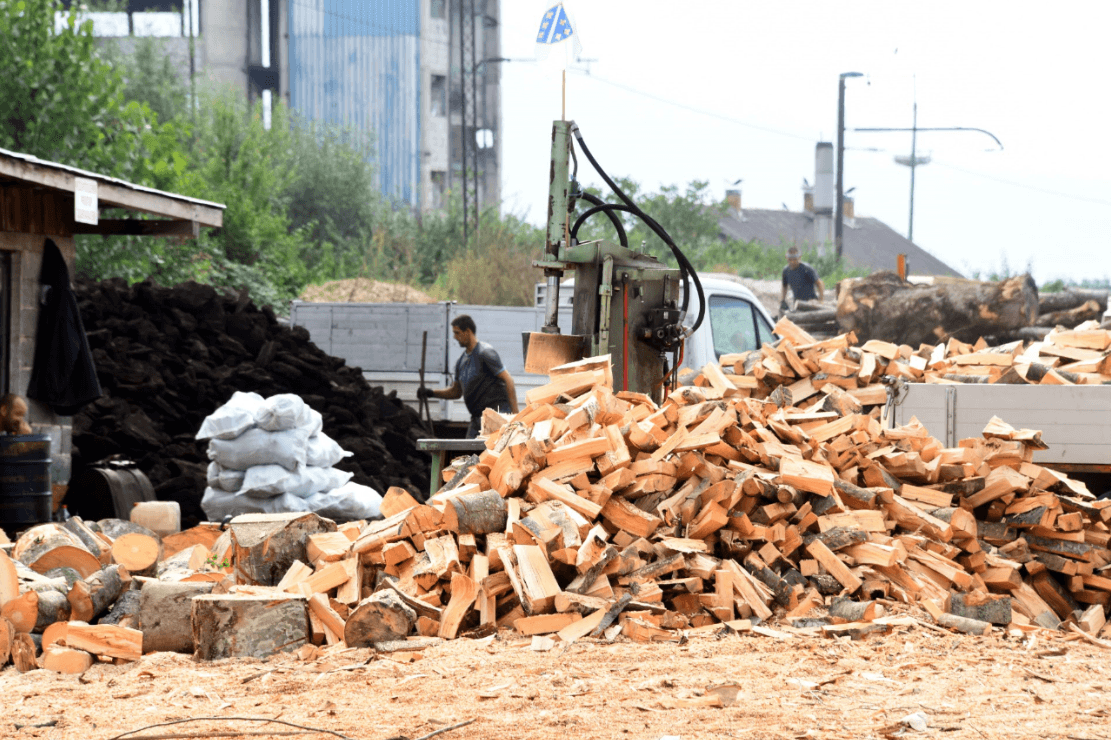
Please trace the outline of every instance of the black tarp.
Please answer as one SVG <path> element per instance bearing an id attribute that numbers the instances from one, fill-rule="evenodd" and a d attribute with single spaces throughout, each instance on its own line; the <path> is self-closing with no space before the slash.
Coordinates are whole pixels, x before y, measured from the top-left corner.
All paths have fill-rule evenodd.
<path id="1" fill-rule="evenodd" d="M 60 249 L 48 238 L 45 243 L 40 279 L 43 289 L 38 321 L 34 359 L 27 397 L 47 404 L 58 415 L 70 416 L 102 395 L 92 356 L 79 311 L 76 297 L 70 283 L 69 272 Z"/>

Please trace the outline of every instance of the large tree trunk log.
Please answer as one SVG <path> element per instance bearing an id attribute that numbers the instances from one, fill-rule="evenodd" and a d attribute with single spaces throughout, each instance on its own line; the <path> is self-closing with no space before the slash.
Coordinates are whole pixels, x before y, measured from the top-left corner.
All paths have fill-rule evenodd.
<path id="1" fill-rule="evenodd" d="M 125 627 L 137 628 L 139 624 L 140 596 L 140 590 L 128 590 L 121 595 L 108 613 L 97 622 L 101 625 L 115 625 Z"/>
<path id="2" fill-rule="evenodd" d="M 310 627 L 305 597 L 288 595 L 208 594 L 194 597 L 192 601 L 192 626 L 196 657 L 203 660 L 212 660 L 231 657 L 252 657 L 261 658 L 278 653 L 296 650 L 310 641 Z"/>
<path id="3" fill-rule="evenodd" d="M 1102 315 L 1104 310 L 1097 301 L 1091 300 L 1070 309 L 1050 312 L 1040 312 L 1037 322 L 1038 326 L 1047 327 L 1065 326 L 1070 329 L 1086 321 L 1099 319 Z"/>
<path id="4" fill-rule="evenodd" d="M 280 514 L 252 514 L 242 515 L 232 520 L 229 527 L 233 548 L 233 563 L 235 572 L 241 582 L 271 586 L 276 585 L 295 560 L 309 561 L 306 550 L 307 538 L 312 534 L 337 531 L 335 523 L 311 513 L 302 513 Z"/>
<path id="5" fill-rule="evenodd" d="M 195 649 L 192 626 L 192 600 L 195 596 L 211 593 L 215 584 L 200 582 L 163 583 L 149 580 L 141 589 L 140 610 L 140 628 L 144 635 L 144 652 L 175 652 L 192 653 Z"/>
<path id="6" fill-rule="evenodd" d="M 1100 307 L 1100 312 L 1106 310 L 1108 301 L 1108 290 L 1085 290 L 1069 289 L 1055 293 L 1042 293 L 1039 298 L 1039 313 L 1049 313 L 1074 309 L 1094 299 Z"/>
<path id="7" fill-rule="evenodd" d="M 101 564 L 97 557 L 86 549 L 79 538 L 56 523 L 47 523 L 32 528 L 23 533 L 16 542 L 12 553 L 15 558 L 39 573 L 45 573 L 55 568 L 64 567 L 72 567 L 84 578 L 100 570 Z"/>
<path id="8" fill-rule="evenodd" d="M 946 283 L 930 286 L 914 285 L 902 280 L 893 272 L 881 271 L 864 278 L 842 281 L 839 287 L 837 318 L 842 332 L 853 331 L 860 342 L 875 339 L 916 347 L 922 343 L 937 344 L 953 338 L 972 343 L 983 335 L 997 334 L 1033 324 L 1038 318 L 1038 298 L 1036 286 L 1028 275 L 1013 277 L 999 283 L 984 283 L 973 281 Z"/>
<path id="9" fill-rule="evenodd" d="M 376 642 L 403 639 L 408 635 L 417 620 L 417 613 L 404 603 L 392 589 L 384 589 L 376 592 L 360 603 L 349 615 L 345 625 L 344 640 L 349 647 L 370 647 Z"/>

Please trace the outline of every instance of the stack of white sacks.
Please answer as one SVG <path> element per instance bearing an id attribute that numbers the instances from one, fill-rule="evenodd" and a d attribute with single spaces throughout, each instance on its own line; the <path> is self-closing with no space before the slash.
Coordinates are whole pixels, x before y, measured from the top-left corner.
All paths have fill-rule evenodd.
<path id="1" fill-rule="evenodd" d="M 196 438 L 209 440 L 208 456 L 212 461 L 208 469 L 206 490 L 201 505 L 210 520 L 218 521 L 229 515 L 252 513 L 313 512 L 325 517 L 345 521 L 378 517 L 382 496 L 371 488 L 351 482 L 352 474 L 332 467 L 350 454 L 322 431 L 322 416 L 295 394 L 279 394 L 266 399 L 255 393 L 236 392 L 228 402 L 204 420 Z"/>

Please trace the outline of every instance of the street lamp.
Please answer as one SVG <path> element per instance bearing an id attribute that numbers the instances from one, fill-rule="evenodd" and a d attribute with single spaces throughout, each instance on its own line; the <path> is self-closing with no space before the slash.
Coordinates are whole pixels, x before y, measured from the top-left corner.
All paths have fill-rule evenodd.
<path id="1" fill-rule="evenodd" d="M 864 76 L 859 72 L 846 72 L 839 75 L 838 119 L 837 138 L 836 195 L 834 230 L 834 237 L 836 256 L 839 264 L 842 260 L 843 242 L 842 244 L 844 195 L 843 188 L 844 129 L 845 131 L 844 114 L 845 92 L 845 79 Z"/>

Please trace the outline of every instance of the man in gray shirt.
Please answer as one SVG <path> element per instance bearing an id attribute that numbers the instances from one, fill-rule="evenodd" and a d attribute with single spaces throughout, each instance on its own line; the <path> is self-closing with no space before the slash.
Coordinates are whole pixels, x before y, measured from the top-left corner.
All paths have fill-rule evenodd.
<path id="1" fill-rule="evenodd" d="M 516 414 L 518 410 L 517 398 L 513 379 L 503 365 L 498 354 L 490 344 L 478 341 L 476 335 L 476 324 L 469 315 L 460 315 L 452 321 L 453 337 L 465 351 L 455 365 L 455 381 L 451 387 L 442 389 L 421 388 L 417 396 L 445 399 L 463 398 L 471 417 L 466 436 L 469 440 L 477 437 L 480 430 L 482 413 L 487 408 L 492 408 L 500 412 Z"/>
<path id="2" fill-rule="evenodd" d="M 824 285 L 812 266 L 800 261 L 798 248 L 791 246 L 786 253 L 788 264 L 783 270 L 780 311 L 785 314 L 789 307 L 786 298 L 789 287 L 795 300 L 824 300 Z"/>

